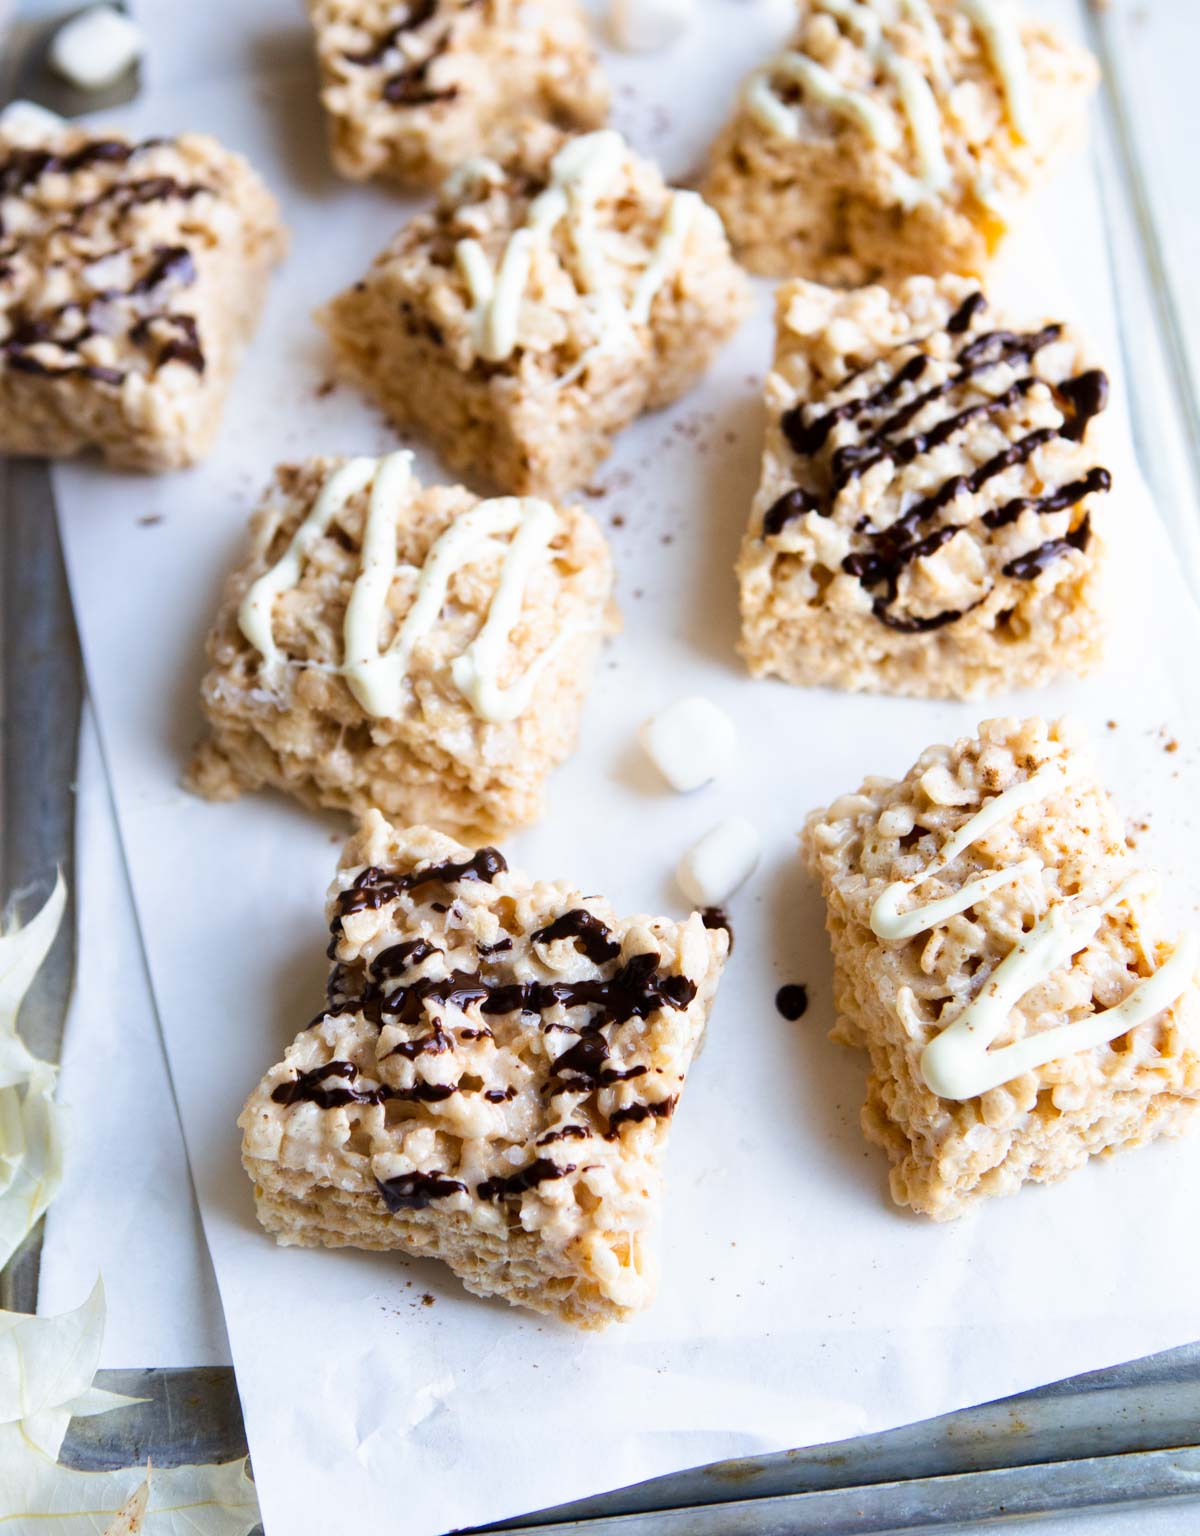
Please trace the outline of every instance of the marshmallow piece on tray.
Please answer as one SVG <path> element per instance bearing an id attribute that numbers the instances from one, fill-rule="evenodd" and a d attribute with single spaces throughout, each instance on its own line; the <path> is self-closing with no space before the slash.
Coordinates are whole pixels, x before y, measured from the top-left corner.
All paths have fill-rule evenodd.
<path id="1" fill-rule="evenodd" d="M 630 52 L 653 51 L 665 47 L 675 40 L 695 18 L 696 0 L 611 0 L 608 29 L 612 41 L 620 49 Z"/>
<path id="2" fill-rule="evenodd" d="M 680 792 L 696 789 L 716 778 L 730 766 L 736 747 L 735 727 L 727 715 L 707 698 L 697 695 L 679 699 L 650 719 L 641 729 L 640 738 L 645 751 L 672 788 Z"/>
<path id="3" fill-rule="evenodd" d="M 701 907 L 722 905 L 754 872 L 760 857 L 760 840 L 756 828 L 743 816 L 732 816 L 714 826 L 685 854 L 676 871 L 677 883 L 688 900 Z"/>
<path id="4" fill-rule="evenodd" d="M 144 35 L 139 27 L 123 12 L 109 5 L 99 5 L 83 12 L 65 24 L 55 35 L 50 46 L 48 59 L 55 72 L 80 89 L 86 91 L 97 91 L 115 82 L 141 57 L 145 47 Z"/>

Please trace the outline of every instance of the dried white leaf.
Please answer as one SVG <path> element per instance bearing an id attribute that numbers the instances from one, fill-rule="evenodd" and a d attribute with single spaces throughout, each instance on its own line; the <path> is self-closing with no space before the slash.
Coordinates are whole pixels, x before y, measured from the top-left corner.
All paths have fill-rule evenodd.
<path id="1" fill-rule="evenodd" d="M 60 871 L 51 895 L 37 915 L 24 925 L 0 935 L 0 1034 L 15 1033 L 17 1013 L 54 940 L 66 905 L 66 887 Z"/>
<path id="2" fill-rule="evenodd" d="M 3 1493 L 3 1513 L 9 1522 L 2 1529 L 54 1532 L 54 1536 L 102 1536 L 145 1483 L 145 1471 L 138 1467 L 93 1473 L 62 1467 L 30 1446 L 17 1424 L 0 1425 L 0 1489 Z M 246 1536 L 261 1521 L 256 1494 L 244 1460 L 210 1466 L 155 1469 L 149 1491 L 149 1501 L 140 1528 L 140 1536 Z"/>
<path id="3" fill-rule="evenodd" d="M 19 1009 L 57 933 L 66 903 L 66 889 L 60 873 L 50 897 L 36 916 L 25 925 L 0 934 L 0 1269 L 4 1266 L 45 1211 L 62 1183 L 63 1111 L 54 1101 L 57 1068 L 33 1056 L 16 1031 Z"/>
<path id="4" fill-rule="evenodd" d="M 104 1536 L 138 1536 L 143 1527 L 143 1522 L 150 1495 L 151 1466 L 148 1461 L 146 1475 L 142 1483 L 126 1501 L 105 1529 Z"/>

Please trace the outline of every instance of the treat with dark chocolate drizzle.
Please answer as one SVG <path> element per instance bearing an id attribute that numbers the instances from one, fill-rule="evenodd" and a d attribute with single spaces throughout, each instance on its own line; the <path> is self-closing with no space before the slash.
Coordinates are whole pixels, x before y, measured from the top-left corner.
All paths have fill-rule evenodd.
<path id="1" fill-rule="evenodd" d="M 206 364 L 194 315 L 147 308 L 146 301 L 156 299 L 167 284 L 175 288 L 190 286 L 198 277 L 193 253 L 179 244 L 157 247 L 149 268 L 125 290 L 106 289 L 78 303 L 36 316 L 10 314 L 10 334 L 0 346 L 0 354 L 11 371 L 46 378 L 79 377 L 107 385 L 120 385 L 126 379 L 123 370 L 75 358 L 81 344 L 97 333 L 91 322 L 62 335 L 56 323 L 68 309 L 88 314 L 93 303 L 104 305 L 106 333 L 114 334 L 113 320 L 121 301 L 132 301 L 132 323 L 126 322 L 125 337 L 135 348 L 155 344 L 154 370 L 174 360 L 202 375 Z M 0 196 L 38 198 L 38 184 L 47 176 L 72 174 L 93 166 L 123 166 L 143 151 L 164 143 L 159 138 L 132 145 L 118 140 L 99 139 L 87 142 L 65 155 L 46 150 L 15 150 L 0 167 Z M 170 176 L 161 175 L 132 180 L 113 180 L 90 199 L 61 209 L 55 204 L 48 210 L 62 221 L 38 237 L 77 232 L 91 212 L 108 208 L 118 220 L 132 209 L 168 199 L 188 200 L 214 189 L 199 183 L 182 183 Z M 67 361 L 48 361 L 30 353 L 30 347 L 47 342 L 69 355 Z M 1 252 L 6 272 L 21 249 L 20 236 L 12 235 Z M 162 321 L 170 333 L 164 338 L 155 336 L 153 325 Z M 126 248 L 119 244 L 111 254 Z"/>
<path id="2" fill-rule="evenodd" d="M 928 633 L 952 624 L 986 600 L 987 593 L 968 608 L 921 617 L 894 613 L 901 574 L 909 564 L 940 549 L 965 525 L 949 524 L 917 538 L 919 528 L 965 493 L 975 495 L 995 476 L 1028 460 L 1037 449 L 1057 437 L 1083 442 L 1089 422 L 1107 406 L 1108 380 L 1100 370 L 1088 370 L 1055 386 L 1032 372 L 1016 380 L 1006 391 L 966 406 L 926 430 L 904 438 L 895 437 L 925 408 L 1000 363 L 1027 362 L 1063 335 L 1060 323 L 1032 332 L 986 331 L 964 341 L 954 358 L 954 369 L 945 381 L 919 393 L 868 432 L 860 444 L 838 447 L 831 456 L 831 490 L 824 502 L 809 488 L 798 486 L 777 499 L 764 516 L 763 538 L 777 536 L 789 521 L 808 512 L 831 516 L 839 495 L 851 481 L 884 459 L 906 465 L 947 441 L 974 420 L 995 416 L 1041 384 L 1052 391 L 1065 417 L 1061 428 L 1032 430 L 968 474 L 956 475 L 905 509 L 886 529 L 857 528 L 871 540 L 871 548 L 846 555 L 841 568 L 873 591 L 872 614 L 883 624 L 902 633 Z M 931 356 L 919 350 L 873 392 L 842 401 L 810 417 L 808 405 L 800 403 L 784 414 L 780 426 L 797 454 L 810 456 L 820 451 L 837 422 L 875 417 L 926 372 Z M 979 522 L 987 529 L 1005 527 L 1029 510 L 1044 514 L 1074 507 L 1087 496 L 1108 492 L 1112 483 L 1110 472 L 1098 466 L 1079 479 L 1035 497 L 1014 498 L 982 515 Z M 1004 566 L 1003 575 L 1030 580 L 1068 551 L 1086 549 L 1091 525 L 1086 514 L 1079 527 L 1062 539 L 1051 540 Z M 948 335 L 967 337 L 987 304 L 982 292 L 970 294 L 945 324 Z"/>
<path id="3" fill-rule="evenodd" d="M 382 905 L 402 891 L 429 884 L 472 879 L 489 882 L 507 866 L 495 849 L 481 849 L 468 860 L 431 865 L 401 876 L 369 865 L 334 902 L 327 1009 L 316 1020 L 351 1012 L 378 1026 L 427 1024 L 423 1033 L 392 1046 L 385 1054 L 413 1061 L 454 1050 L 457 1040 L 492 1038 L 488 1026 L 453 1028 L 436 1012 L 429 1018 L 427 1002 L 498 1016 L 518 1011 L 536 1015 L 557 1007 L 588 1010 L 585 1020 L 542 1026 L 574 1033 L 576 1040 L 554 1058 L 542 1093 L 551 1101 L 563 1092 L 587 1097 L 601 1089 L 647 1076 L 651 1069 L 640 1061 L 624 1066 L 612 1063 L 605 1029 L 665 1008 L 685 1009 L 696 996 L 696 985 L 685 976 L 661 974 L 657 953 L 643 953 L 615 966 L 611 975 L 568 982 L 504 982 L 491 975 L 490 955 L 511 947 L 511 939 L 476 947 L 483 963 L 477 973 L 453 969 L 445 976 L 418 975 L 406 981 L 412 971 L 445 952 L 425 938 L 406 940 L 383 948 L 371 961 L 338 962 L 336 955 L 343 916 Z M 477 1093 L 492 1104 L 506 1102 L 516 1096 L 516 1087 L 487 1088 L 470 1072 L 453 1083 L 417 1082 L 408 1089 L 381 1083 L 365 1087 L 355 1063 L 337 1059 L 275 1085 L 272 1100 L 290 1106 L 309 1101 L 324 1109 L 405 1101 L 441 1102 L 458 1093 Z M 607 965 L 619 959 L 620 947 L 603 921 L 584 907 L 571 908 L 531 935 L 532 942 L 574 941 L 595 965 Z M 500 1199 L 520 1194 L 545 1179 L 575 1172 L 574 1164 L 561 1169 L 544 1159 L 537 1159 L 517 1174 L 488 1180 L 476 1190 L 481 1199 Z M 670 1117 L 676 1101 L 674 1097 L 652 1102 L 637 1101 L 612 1110 L 604 1135 L 616 1140 L 623 1125 Z M 439 1194 L 419 1176 L 405 1175 L 395 1189 L 379 1189 L 391 1209 L 417 1209 Z M 596 1134 L 588 1126 L 574 1123 L 546 1132 L 536 1145 Z M 448 1194 L 459 1181 L 440 1173 L 428 1177 L 445 1181 Z"/>

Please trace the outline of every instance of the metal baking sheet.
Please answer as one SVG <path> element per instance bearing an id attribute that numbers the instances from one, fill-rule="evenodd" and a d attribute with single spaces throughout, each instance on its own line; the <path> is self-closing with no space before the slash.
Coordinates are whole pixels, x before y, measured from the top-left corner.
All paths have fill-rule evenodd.
<path id="1" fill-rule="evenodd" d="M 768 1536 L 934 1530 L 983 1522 L 1006 1525 L 1050 1513 L 1200 1497 L 1200 1350 L 1198 1344 L 888 1433 L 758 1459 L 724 1462 L 493 1526 L 489 1530 L 661 1536 L 672 1533 Z M 0 778 L 0 893 L 36 893 L 58 863 L 72 885 L 75 752 L 84 681 L 63 572 L 48 473 L 37 463 L 0 463 L 0 709 L 4 746 Z M 1198 539 L 1196 457 L 1180 415 L 1157 408 L 1184 363 L 1164 293 L 1157 231 L 1139 185 L 1137 151 L 1114 57 L 1109 15 L 1089 8 L 1089 29 L 1108 76 L 1098 155 L 1110 218 L 1110 257 L 1122 302 L 1122 326 L 1140 453 L 1156 489 L 1188 522 L 1179 538 L 1185 559 Z M 80 1470 L 139 1464 L 149 1455 L 161 1466 L 242 1456 L 247 1449 L 233 1373 L 228 1369 L 165 1370 L 142 1366 L 99 1373 L 99 1384 L 148 1400 L 124 1411 L 72 1422 L 62 1459 Z M 22 1027 L 36 1053 L 57 1060 L 74 969 L 74 909 L 22 1014 Z M 0 1275 L 0 1305 L 19 1311 L 36 1307 L 40 1228 Z M 0 41 L 0 82 L 11 75 L 13 58 Z M 22 17 L 36 17 L 45 7 L 24 6 Z"/>

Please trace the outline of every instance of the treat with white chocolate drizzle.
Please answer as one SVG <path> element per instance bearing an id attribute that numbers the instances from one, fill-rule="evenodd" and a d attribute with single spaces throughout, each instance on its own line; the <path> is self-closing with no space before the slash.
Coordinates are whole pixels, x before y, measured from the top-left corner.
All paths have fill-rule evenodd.
<path id="1" fill-rule="evenodd" d="M 202 689 L 212 735 L 197 757 L 189 782 L 202 793 L 222 798 L 265 781 L 313 802 L 360 811 L 370 806 L 494 836 L 537 815 L 547 773 L 569 752 L 595 652 L 612 623 L 610 560 L 600 531 L 582 512 L 533 498 L 478 499 L 461 487 L 422 487 L 413 474 L 411 453 L 400 450 L 381 459 L 315 460 L 279 469 L 275 489 L 254 521 L 251 557 L 231 582 L 209 646 L 213 666 Z"/>
<path id="2" fill-rule="evenodd" d="M 444 461 L 505 492 L 554 498 L 590 481 L 615 435 L 644 411 L 665 406 L 689 389 L 748 309 L 749 293 L 715 213 L 696 193 L 667 186 L 659 169 L 610 129 L 569 137 L 547 122 L 528 121 L 492 154 L 464 156 L 445 180 L 435 206 L 410 221 L 375 259 L 361 280 L 335 298 L 321 314 L 341 369 L 370 394 L 399 426 L 424 430 Z"/>
<path id="3" fill-rule="evenodd" d="M 544 500 L 508 498 L 481 502 L 457 518 L 432 546 L 419 570 L 398 568 L 396 527 L 414 490 L 410 451 L 399 451 L 382 460 L 353 458 L 331 475 L 280 559 L 250 586 L 239 608 L 239 626 L 266 662 L 268 674 L 284 662 L 271 631 L 274 602 L 300 583 L 309 549 L 324 536 L 351 496 L 371 490 L 358 571 L 349 594 L 343 629 L 344 658 L 339 670 L 368 716 L 399 719 L 412 699 L 407 677 L 413 651 L 440 619 L 456 571 L 495 554 L 498 539 L 510 534 L 493 597 L 477 633 L 449 665 L 453 682 L 481 720 L 510 721 L 528 709 L 539 677 L 569 639 L 574 625 L 569 619 L 540 654 L 506 687 L 499 682 L 509 635 L 518 621 L 533 568 L 552 559 L 549 547 L 560 531 L 559 516 Z M 381 649 L 379 635 L 393 600 L 393 586 L 405 573 L 416 577 L 409 608 L 388 647 Z"/>
<path id="4" fill-rule="evenodd" d="M 1014 208 L 1040 179 L 1049 163 L 1082 128 L 1084 100 L 1097 75 L 1093 61 L 1009 0 L 797 0 L 798 26 L 786 48 L 751 74 L 715 150 L 705 193 L 721 212 L 741 257 L 757 272 L 853 284 L 917 273 L 980 271 L 1007 230 Z"/>
<path id="5" fill-rule="evenodd" d="M 927 750 L 902 782 L 876 778 L 809 818 L 804 837 L 805 858 L 822 879 L 834 952 L 840 1037 L 869 1051 L 872 1065 L 863 1130 L 890 1152 L 894 1197 L 940 1219 L 958 1214 L 980 1195 L 1005 1192 L 1023 1181 L 1057 1179 L 1095 1153 L 1183 1129 L 1200 1105 L 1200 945 L 1192 933 L 1169 939 L 1156 909 L 1157 883 L 1135 863 L 1091 758 L 1074 728 L 1033 719 L 985 721 L 977 738 Z"/>

